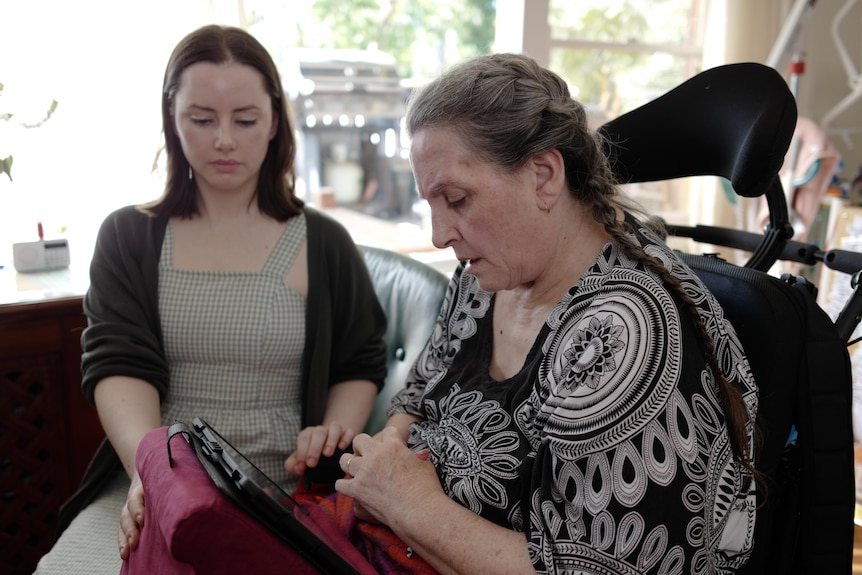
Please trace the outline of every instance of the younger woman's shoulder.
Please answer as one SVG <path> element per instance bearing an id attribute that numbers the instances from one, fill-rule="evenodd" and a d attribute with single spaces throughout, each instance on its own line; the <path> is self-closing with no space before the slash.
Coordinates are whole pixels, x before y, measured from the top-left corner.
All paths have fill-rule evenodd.
<path id="1" fill-rule="evenodd" d="M 110 252 L 127 249 L 158 249 L 161 244 L 169 218 L 165 216 L 153 216 L 141 210 L 138 206 L 131 205 L 114 210 L 105 217 L 99 229 L 96 246 L 97 250 L 106 250 Z"/>
<path id="2" fill-rule="evenodd" d="M 139 205 L 128 205 L 123 207 L 116 209 L 107 215 L 104 220 L 104 224 L 123 226 L 144 226 L 161 219 L 153 216 L 144 211 Z"/>
<path id="3" fill-rule="evenodd" d="M 325 238 L 340 241 L 348 241 L 353 242 L 349 232 L 344 225 L 333 217 L 320 210 L 307 206 L 303 207 L 303 212 L 306 218 L 306 223 L 310 240 L 316 234 Z"/>
<path id="4" fill-rule="evenodd" d="M 333 217 L 319 210 L 307 206 L 303 208 L 306 221 L 308 254 L 309 260 L 325 267 L 332 268 L 355 267 L 360 264 L 365 265 L 360 248 L 354 241 L 347 228 Z"/>

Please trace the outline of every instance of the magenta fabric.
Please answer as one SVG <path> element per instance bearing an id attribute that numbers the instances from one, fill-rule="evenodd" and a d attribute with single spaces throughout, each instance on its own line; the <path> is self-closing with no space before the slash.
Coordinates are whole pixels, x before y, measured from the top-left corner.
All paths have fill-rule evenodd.
<path id="1" fill-rule="evenodd" d="M 166 447 L 166 427 L 151 431 L 143 438 L 137 452 L 136 465 L 143 482 L 147 504 L 140 545 L 122 565 L 121 575 L 175 574 L 180 575 L 199 573 L 214 575 L 239 573 L 313 575 L 319 572 L 268 530 L 235 505 L 217 489 L 191 448 L 182 437 L 175 437 L 170 444 L 175 466 L 169 467 Z M 314 505 L 306 505 L 317 520 L 319 534 L 328 539 L 360 573 L 371 575 L 377 573 L 361 554 L 339 530 L 329 516 Z"/>

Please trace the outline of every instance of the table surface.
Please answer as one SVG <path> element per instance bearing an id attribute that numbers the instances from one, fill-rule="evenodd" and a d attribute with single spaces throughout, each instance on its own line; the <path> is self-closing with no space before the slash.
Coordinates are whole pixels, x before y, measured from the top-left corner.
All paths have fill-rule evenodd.
<path id="1" fill-rule="evenodd" d="M 454 267 L 455 260 L 451 250 L 438 250 L 431 244 L 431 233 L 428 227 L 383 220 L 346 207 L 337 206 L 321 210 L 346 226 L 356 244 L 385 248 L 399 252 L 429 264 L 441 267 L 445 274 Z M 89 284 L 89 257 L 92 252 L 92 245 L 82 245 L 78 242 L 71 245 L 72 263 L 69 268 L 35 273 L 20 273 L 15 270 L 11 261 L 0 261 L 0 306 L 42 302 L 83 296 Z"/>
<path id="2" fill-rule="evenodd" d="M 34 273 L 20 273 L 10 266 L 4 266 L 0 271 L 0 306 L 33 303 L 83 296 L 88 286 L 88 273 L 74 268 L 70 268 Z"/>

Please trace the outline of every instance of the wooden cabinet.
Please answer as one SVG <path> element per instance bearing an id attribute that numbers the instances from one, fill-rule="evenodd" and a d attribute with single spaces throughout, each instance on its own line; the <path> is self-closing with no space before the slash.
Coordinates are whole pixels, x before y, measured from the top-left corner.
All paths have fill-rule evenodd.
<path id="1" fill-rule="evenodd" d="M 104 436 L 94 408 L 87 402 L 81 391 L 80 336 L 86 324 L 81 296 L 0 305 L 0 573 L 31 574 L 39 558 L 53 546 L 58 509 L 76 488 L 92 455 Z"/>

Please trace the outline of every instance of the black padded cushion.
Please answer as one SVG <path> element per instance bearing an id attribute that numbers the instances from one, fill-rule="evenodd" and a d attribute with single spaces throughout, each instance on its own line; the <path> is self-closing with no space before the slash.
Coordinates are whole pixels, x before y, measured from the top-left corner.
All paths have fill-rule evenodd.
<path id="1" fill-rule="evenodd" d="M 849 572 L 852 551 L 854 494 L 852 425 L 851 418 L 852 386 L 846 343 L 840 339 L 831 320 L 817 304 L 807 288 L 795 287 L 766 273 L 732 264 L 714 257 L 683 254 L 683 258 L 717 298 L 737 333 L 751 365 L 759 393 L 758 423 L 762 441 L 756 460 L 757 468 L 769 477 L 767 498 L 760 494 L 753 555 L 741 573 L 820 573 Z M 782 462 L 786 443 L 794 425 L 798 433 L 798 448 L 791 452 L 801 470 L 788 476 Z"/>
<path id="2" fill-rule="evenodd" d="M 774 277 L 765 273 L 734 265 L 714 257 L 683 254 L 683 258 L 717 298 L 738 335 L 752 368 L 759 391 L 759 417 L 764 445 L 757 461 L 758 468 L 768 473 L 774 472 L 796 418 L 796 406 L 798 367 L 793 360 L 799 361 L 804 341 L 800 334 L 801 326 L 805 326 L 805 318 L 800 315 L 797 302 L 803 295 Z"/>
<path id="3" fill-rule="evenodd" d="M 607 140 L 606 150 L 617 178 L 624 183 L 666 180 L 689 176 L 712 175 L 726 177 L 740 196 L 753 197 L 765 194 L 780 169 L 794 132 L 797 116 L 795 99 L 781 75 L 770 67 L 755 63 L 738 63 L 720 66 L 701 72 L 660 97 L 605 124 L 598 130 Z"/>

